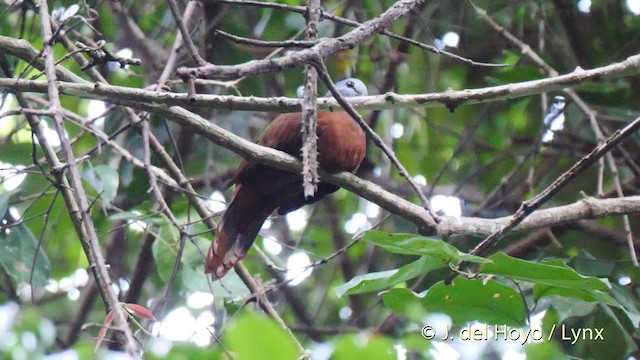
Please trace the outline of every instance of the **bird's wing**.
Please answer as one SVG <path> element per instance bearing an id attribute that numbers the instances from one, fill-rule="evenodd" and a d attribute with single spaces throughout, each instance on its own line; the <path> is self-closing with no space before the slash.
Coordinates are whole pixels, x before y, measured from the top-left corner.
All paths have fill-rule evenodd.
<path id="1" fill-rule="evenodd" d="M 300 158 L 300 151 L 302 144 L 301 133 L 301 113 L 286 113 L 278 116 L 268 125 L 260 139 L 258 140 L 257 144 L 279 150 Z M 265 171 L 269 171 L 270 167 L 245 160 L 243 160 L 237 170 L 232 183 L 242 183 L 248 179 L 254 179 L 262 177 Z"/>

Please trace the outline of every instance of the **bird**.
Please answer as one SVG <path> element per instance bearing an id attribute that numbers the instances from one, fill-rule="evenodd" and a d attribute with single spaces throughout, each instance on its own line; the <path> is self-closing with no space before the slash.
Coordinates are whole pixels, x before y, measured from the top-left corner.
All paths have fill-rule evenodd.
<path id="1" fill-rule="evenodd" d="M 563 113 L 565 105 L 565 98 L 562 96 L 555 96 L 553 100 L 552 105 L 543 120 L 544 125 L 546 129 L 542 139 L 543 144 L 553 140 L 555 131 L 563 130 L 565 118 Z"/>
<path id="2" fill-rule="evenodd" d="M 236 184 L 231 200 L 216 229 L 215 237 L 208 252 L 205 263 L 205 274 L 211 274 L 214 280 L 222 278 L 237 263 L 246 256 L 264 222 L 275 210 L 280 215 L 284 215 L 305 205 L 315 203 L 327 195 L 339 190 L 338 186 L 321 181 L 318 185 L 316 193 L 308 198 L 304 196 L 302 181 L 302 176 L 262 164 L 243 160 L 237 169 L 230 184 Z M 344 111 L 338 112 L 317 112 L 317 144 L 319 168 L 328 172 L 335 173 L 343 171 L 355 172 L 366 155 L 366 135 L 360 126 Z M 266 128 L 257 143 L 289 154 L 301 159 L 302 135 L 302 113 L 281 113 Z M 365 84 L 357 78 L 349 78 L 336 83 L 337 90 L 343 97 L 366 96 L 368 92 Z"/>

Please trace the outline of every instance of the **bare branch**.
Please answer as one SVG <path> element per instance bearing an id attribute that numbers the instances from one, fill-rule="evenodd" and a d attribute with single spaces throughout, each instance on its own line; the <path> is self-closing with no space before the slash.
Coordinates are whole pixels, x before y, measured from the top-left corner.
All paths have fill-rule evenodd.
<path id="1" fill-rule="evenodd" d="M 529 215 L 550 199 L 573 179 L 626 138 L 640 128 L 640 117 L 621 130 L 619 130 L 611 136 L 601 145 L 597 147 L 560 176 L 550 185 L 534 198 L 529 201 L 524 201 L 508 223 L 498 229 L 473 248 L 470 252 L 472 254 L 482 254 L 499 239 L 518 225 Z M 458 269 L 462 269 L 465 264 L 464 262 L 458 265 Z M 452 280 L 451 276 L 448 280 Z"/>
<path id="2" fill-rule="evenodd" d="M 90 215 L 91 209 L 82 182 L 71 146 L 65 134 L 58 89 L 56 85 L 56 68 L 53 56 L 53 48 L 49 41 L 53 36 L 48 13 L 47 1 L 40 1 L 39 6 L 43 36 L 43 54 L 45 58 L 45 70 L 47 77 L 48 87 L 47 91 L 50 103 L 50 111 L 54 112 L 55 127 L 61 142 L 62 150 L 71 179 L 70 186 L 63 183 L 60 189 L 76 229 L 77 233 L 95 277 L 101 295 L 105 303 L 107 312 L 113 311 L 115 327 L 119 329 L 116 335 L 125 352 L 135 358 L 139 358 L 138 345 L 127 323 L 127 319 L 111 286 L 111 280 L 103 257 L 100 248 L 97 235 Z M 52 167 L 57 174 L 57 178 L 63 181 L 67 177 L 63 174 L 64 169 L 50 145 L 42 147 Z M 47 141 L 41 129 L 35 131 L 39 141 Z M 41 127 L 39 122 L 31 126 Z"/>
<path id="3" fill-rule="evenodd" d="M 221 30 L 216 30 L 217 34 L 237 43 L 240 44 L 250 45 L 260 47 L 292 48 L 309 48 L 314 46 L 318 41 L 291 40 L 277 41 L 267 41 L 255 39 L 251 39 L 238 36 L 225 32 Z"/>
<path id="4" fill-rule="evenodd" d="M 396 34 L 388 30 L 382 30 L 381 33 L 389 37 L 428 51 L 437 54 L 449 57 L 469 64 L 474 66 L 495 67 L 504 67 L 509 64 L 501 64 L 477 62 L 473 60 L 439 49 L 437 47 L 420 42 L 413 39 L 409 36 Z M 204 0 L 238 5 L 245 6 L 245 5 L 259 7 L 270 8 L 298 13 L 302 15 L 306 14 L 306 8 L 302 6 L 293 6 L 285 4 L 250 0 Z M 330 20 L 339 24 L 347 25 L 351 27 L 357 27 L 363 25 L 356 21 L 334 15 L 323 10 L 320 15 L 322 19 Z"/>
<path id="5" fill-rule="evenodd" d="M 177 70 L 178 75 L 184 79 L 192 78 L 225 79 L 234 79 L 245 76 L 256 75 L 269 72 L 281 71 L 290 68 L 308 64 L 318 56 L 327 57 L 341 50 L 354 48 L 368 38 L 388 27 L 395 21 L 409 12 L 425 0 L 400 0 L 375 19 L 366 22 L 350 32 L 338 38 L 327 39 L 320 42 L 312 48 L 299 51 L 286 56 L 274 59 L 254 60 L 240 65 L 222 66 L 212 64 L 197 68 L 181 68 Z"/>
<path id="6" fill-rule="evenodd" d="M 401 94 L 389 93 L 375 96 L 355 97 L 346 100 L 358 110 L 374 110 L 402 108 L 416 108 L 431 107 L 443 104 L 452 110 L 463 104 L 473 104 L 517 98 L 558 90 L 588 81 L 627 76 L 640 73 L 640 55 L 634 55 L 623 61 L 590 70 L 577 69 L 569 74 L 535 80 L 490 87 L 457 91 L 449 90 L 439 93 L 415 94 Z M 234 110 L 286 112 L 301 111 L 301 100 L 283 97 L 268 98 L 212 95 L 189 95 L 185 93 L 158 93 L 154 91 L 109 85 L 81 83 L 58 82 L 58 88 L 63 94 L 118 103 L 118 104 L 135 106 L 135 103 L 151 103 L 186 107 L 201 107 Z M 46 82 L 8 79 L 0 79 L 0 89 L 8 89 L 25 92 L 46 92 Z M 318 110 L 338 111 L 341 107 L 334 98 L 318 98 Z M 5 49 L 3 40 L 12 39 L 0 36 L 0 49 Z"/>
<path id="7" fill-rule="evenodd" d="M 303 186 L 305 199 L 313 196 L 317 190 L 319 182 L 317 154 L 318 156 L 317 141 L 317 71 L 312 65 L 305 65 L 304 78 L 304 87 L 302 103 L 302 136 L 303 144 L 301 150 L 302 154 L 303 172 Z M 305 15 L 306 19 L 307 39 L 310 41 L 316 41 L 318 34 L 318 23 L 320 15 L 320 0 L 307 0 L 307 11 Z"/>

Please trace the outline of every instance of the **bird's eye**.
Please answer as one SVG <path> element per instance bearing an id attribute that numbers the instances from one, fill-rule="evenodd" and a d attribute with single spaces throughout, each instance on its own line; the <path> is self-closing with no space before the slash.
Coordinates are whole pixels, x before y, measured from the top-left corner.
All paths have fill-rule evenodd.
<path id="1" fill-rule="evenodd" d="M 349 81 L 346 83 L 347 87 L 354 88 L 355 86 L 354 82 L 353 81 Z"/>

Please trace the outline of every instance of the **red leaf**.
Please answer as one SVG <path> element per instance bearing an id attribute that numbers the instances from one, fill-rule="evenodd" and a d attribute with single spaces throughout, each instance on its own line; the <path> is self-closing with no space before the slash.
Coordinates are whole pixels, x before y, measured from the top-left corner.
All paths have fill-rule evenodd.
<path id="1" fill-rule="evenodd" d="M 94 352 L 95 351 L 97 351 L 103 340 L 105 335 L 113 320 L 114 313 L 114 309 L 110 310 L 106 316 L 102 326 L 97 336 L 97 341 Z"/>
<path id="2" fill-rule="evenodd" d="M 156 321 L 156 319 L 149 309 L 137 304 L 133 304 L 125 303 L 127 304 L 123 304 L 123 305 L 128 312 L 137 317 L 144 319 L 148 319 Z"/>

